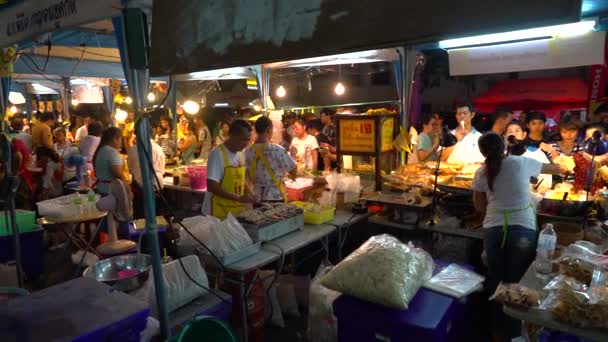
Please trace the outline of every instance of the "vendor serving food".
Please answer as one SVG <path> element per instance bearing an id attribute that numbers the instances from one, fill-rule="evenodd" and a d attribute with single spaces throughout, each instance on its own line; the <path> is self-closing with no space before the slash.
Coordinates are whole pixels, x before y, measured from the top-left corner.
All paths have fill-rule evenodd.
<path id="1" fill-rule="evenodd" d="M 245 203 L 254 203 L 251 190 L 247 192 L 245 158 L 242 151 L 248 144 L 251 138 L 252 129 L 249 123 L 244 120 L 236 120 L 230 128 L 229 136 L 225 143 L 218 146 L 211 151 L 208 161 L 207 179 L 208 189 L 211 195 L 211 212 L 213 216 L 223 219 L 230 213 L 237 214 L 245 209 Z"/>
<path id="2" fill-rule="evenodd" d="M 283 178 L 288 174 L 295 179 L 297 170 L 295 163 L 282 146 L 270 143 L 273 131 L 273 122 L 267 117 L 261 117 L 255 121 L 255 128 L 257 135 L 255 143 L 245 150 L 245 154 L 247 174 L 254 187 L 253 189 L 257 200 L 262 201 L 287 201 L 287 196 Z"/>
<path id="3" fill-rule="evenodd" d="M 442 160 L 446 160 L 450 163 L 470 163 L 483 162 L 484 158 L 479 150 L 478 141 L 482 134 L 477 131 L 472 125 L 472 119 L 474 118 L 475 114 L 473 107 L 469 102 L 465 101 L 456 104 L 456 112 L 455 116 L 458 126 L 456 129 L 450 132 L 457 137 L 458 143 L 451 147 L 446 148 L 442 154 Z"/>
<path id="4" fill-rule="evenodd" d="M 485 230 L 484 247 L 487 257 L 489 290 L 493 291 L 500 282 L 513 283 L 520 280 L 535 257 L 536 239 L 536 215 L 532 202 L 529 184 L 530 177 L 537 177 L 541 172 L 559 174 L 562 170 L 560 166 L 549 164 L 543 164 L 533 159 L 514 155 L 505 156 L 504 137 L 489 131 L 479 139 L 479 148 L 485 159 L 485 164 L 476 171 L 472 186 L 474 207 L 481 212 L 485 212 L 483 226 Z M 493 331 L 508 340 L 520 334 L 520 322 L 509 318 L 496 306 L 493 313 Z"/>

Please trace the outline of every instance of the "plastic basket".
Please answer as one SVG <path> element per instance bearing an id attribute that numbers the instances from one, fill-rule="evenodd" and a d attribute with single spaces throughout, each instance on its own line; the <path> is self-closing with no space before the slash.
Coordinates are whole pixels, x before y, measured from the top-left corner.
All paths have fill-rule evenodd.
<path id="1" fill-rule="evenodd" d="M 288 201 L 292 202 L 295 201 L 303 201 L 305 198 L 305 192 L 313 187 L 312 186 L 310 186 L 306 187 L 297 189 L 291 188 L 286 187 L 287 197 L 288 195 Z"/>
<path id="2" fill-rule="evenodd" d="M 291 203 L 296 206 L 304 209 L 304 223 L 308 224 L 317 225 L 325 223 L 333 220 L 334 216 L 335 208 L 329 207 L 324 209 L 319 212 L 311 212 L 306 209 L 307 204 L 308 205 L 312 203 L 298 201 Z"/>
<path id="3" fill-rule="evenodd" d="M 190 187 L 194 190 L 205 190 L 207 187 L 207 166 L 202 166 L 195 165 L 191 166 L 187 166 L 187 170 L 190 181 Z"/>

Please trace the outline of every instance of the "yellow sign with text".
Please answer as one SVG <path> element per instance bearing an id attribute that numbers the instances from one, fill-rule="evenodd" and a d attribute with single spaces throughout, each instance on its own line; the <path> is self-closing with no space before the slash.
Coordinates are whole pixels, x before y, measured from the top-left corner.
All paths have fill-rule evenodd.
<path id="1" fill-rule="evenodd" d="M 389 118 L 384 120 L 382 124 L 381 133 L 381 151 L 384 152 L 392 150 L 393 148 L 394 125 L 394 118 Z"/>
<path id="2" fill-rule="evenodd" d="M 340 131 L 339 131 L 340 147 L 342 151 L 355 152 L 375 152 L 375 121 L 372 119 L 367 120 L 355 119 L 351 120 L 345 119 L 340 119 Z"/>

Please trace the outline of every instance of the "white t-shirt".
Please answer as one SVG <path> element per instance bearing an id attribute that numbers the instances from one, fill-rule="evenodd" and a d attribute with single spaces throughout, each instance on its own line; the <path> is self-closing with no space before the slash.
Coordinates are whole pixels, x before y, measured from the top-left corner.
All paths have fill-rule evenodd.
<path id="1" fill-rule="evenodd" d="M 161 147 L 153 141 L 151 141 L 152 153 L 151 161 L 154 168 L 154 173 L 158 179 L 162 188 L 165 169 L 165 156 Z M 133 177 L 139 186 L 143 186 L 143 181 L 141 175 L 141 171 L 138 152 L 136 144 L 127 150 L 127 163 Z M 158 184 L 156 180 L 152 179 L 152 183 L 155 189 L 158 190 Z"/>
<path id="2" fill-rule="evenodd" d="M 209 154 L 207 165 L 207 180 L 211 180 L 221 184 L 224 174 L 224 155 L 222 149 L 223 144 L 215 147 Z M 228 157 L 231 167 L 238 167 L 243 166 L 244 160 L 243 152 L 236 153 L 232 152 L 228 148 L 224 147 Z M 211 214 L 211 201 L 213 194 L 210 192 L 206 192 L 204 202 L 202 208 L 203 213 L 209 215 Z"/>
<path id="3" fill-rule="evenodd" d="M 503 225 L 504 215 L 504 210 L 510 210 L 508 221 L 508 225 L 520 225 L 530 229 L 536 230 L 535 219 L 535 210 L 529 207 L 532 202 L 530 190 L 530 177 L 537 177 L 541 171 L 542 163 L 530 158 L 518 156 L 507 156 L 502 161 L 500 170 L 494 182 L 494 191 L 490 191 L 487 183 L 486 170 L 485 164 L 477 170 L 473 180 L 472 188 L 474 191 L 486 193 L 487 201 L 486 214 L 483 223 L 483 228 L 500 227 Z"/>
<path id="4" fill-rule="evenodd" d="M 297 149 L 297 158 L 303 162 L 305 158 L 306 147 L 309 147 L 311 151 L 315 149 L 319 149 L 318 141 L 315 137 L 311 135 L 307 135 L 303 140 L 295 136 L 292 140 L 291 146 L 295 146 Z M 312 156 L 308 161 L 305 166 L 311 169 L 313 168 Z"/>
<path id="5" fill-rule="evenodd" d="M 482 163 L 485 161 L 485 157 L 481 153 L 478 145 L 478 141 L 482 134 L 478 132 L 474 127 L 471 132 L 455 145 L 454 148 L 447 161 L 449 163 Z M 455 134 L 454 130 L 450 133 Z"/>
<path id="6" fill-rule="evenodd" d="M 83 137 L 88 135 L 88 130 L 87 125 L 84 125 L 77 129 L 75 139 L 76 141 L 80 141 Z"/>

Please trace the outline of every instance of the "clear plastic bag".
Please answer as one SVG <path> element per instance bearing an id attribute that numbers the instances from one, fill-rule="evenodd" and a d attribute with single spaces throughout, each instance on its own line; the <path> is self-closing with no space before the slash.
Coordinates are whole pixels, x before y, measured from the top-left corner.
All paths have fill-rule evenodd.
<path id="1" fill-rule="evenodd" d="M 543 306 L 551 310 L 552 316 L 559 321 L 571 325 L 581 327 L 585 327 L 608 328 L 608 320 L 605 319 L 608 315 L 608 290 L 604 287 L 602 293 L 598 293 L 596 302 L 592 304 L 589 294 L 585 292 L 575 291 L 570 288 L 563 286 L 553 293 Z"/>
<path id="2" fill-rule="evenodd" d="M 455 264 L 451 264 L 424 283 L 424 287 L 458 298 L 464 297 L 477 290 L 480 289 L 482 284 L 485 279 L 483 276 Z"/>
<path id="3" fill-rule="evenodd" d="M 189 231 L 206 245 L 212 252 L 218 256 L 222 256 L 229 255 L 245 248 L 253 244 L 253 241 L 238 221 L 232 214 L 228 214 L 227 218 L 223 221 L 219 221 L 217 218 L 208 216 L 199 216 L 182 220 L 182 223 Z M 196 248 L 201 246 L 187 233 L 180 229 L 180 242 L 179 244 L 182 255 L 189 254 Z"/>
<path id="4" fill-rule="evenodd" d="M 162 270 L 167 298 L 168 311 L 171 312 L 185 305 L 198 297 L 205 295 L 208 291 L 199 286 L 188 278 L 181 266 L 179 260 L 174 260 L 170 262 L 162 265 Z M 153 316 L 158 317 L 153 272 L 151 269 L 150 274 L 145 284 L 139 289 L 131 293 L 134 296 L 149 304 Z M 194 255 L 181 258 L 184 267 L 189 275 L 198 283 L 206 287 L 209 287 L 208 279 L 204 270 L 201 265 L 198 257 Z"/>
<path id="5" fill-rule="evenodd" d="M 321 284 L 325 287 L 375 303 L 398 309 L 406 309 L 410 301 L 417 292 L 423 282 L 431 278 L 433 269 L 433 261 L 430 255 L 421 249 L 406 245 L 390 235 L 385 234 L 372 237 L 342 261 L 321 279 Z"/>
<path id="6" fill-rule="evenodd" d="M 263 279 L 264 287 L 264 291 L 268 294 L 265 298 L 265 317 L 269 320 L 271 324 L 278 327 L 283 328 L 285 327 L 285 323 L 280 304 L 279 303 L 277 295 L 277 283 L 272 281 L 275 279 L 275 271 L 259 270 L 258 274 L 261 279 Z"/>
<path id="7" fill-rule="evenodd" d="M 574 278 L 588 286 L 591 282 L 594 269 L 608 269 L 608 256 L 593 253 L 593 252 L 578 245 L 569 245 L 562 255 L 554 261 L 559 267 L 559 273 Z"/>
<path id="8" fill-rule="evenodd" d="M 591 242 L 600 247 L 601 251 L 599 252 L 602 253 L 608 250 L 608 232 L 605 231 L 601 223 L 593 225 L 589 225 L 584 231 L 584 240 Z"/>
<path id="9" fill-rule="evenodd" d="M 494 293 L 489 299 L 502 304 L 506 304 L 520 308 L 527 309 L 538 306 L 540 303 L 540 294 L 535 290 L 519 284 L 508 284 L 500 283 Z"/>
<path id="10" fill-rule="evenodd" d="M 321 283 L 321 278 L 331 270 L 333 266 L 325 264 L 321 264 L 311 283 L 309 291 L 309 301 L 308 324 L 307 336 L 309 341 L 324 342 L 333 342 L 337 341 L 337 320 L 333 313 L 333 301 L 341 294 L 325 287 Z"/>

